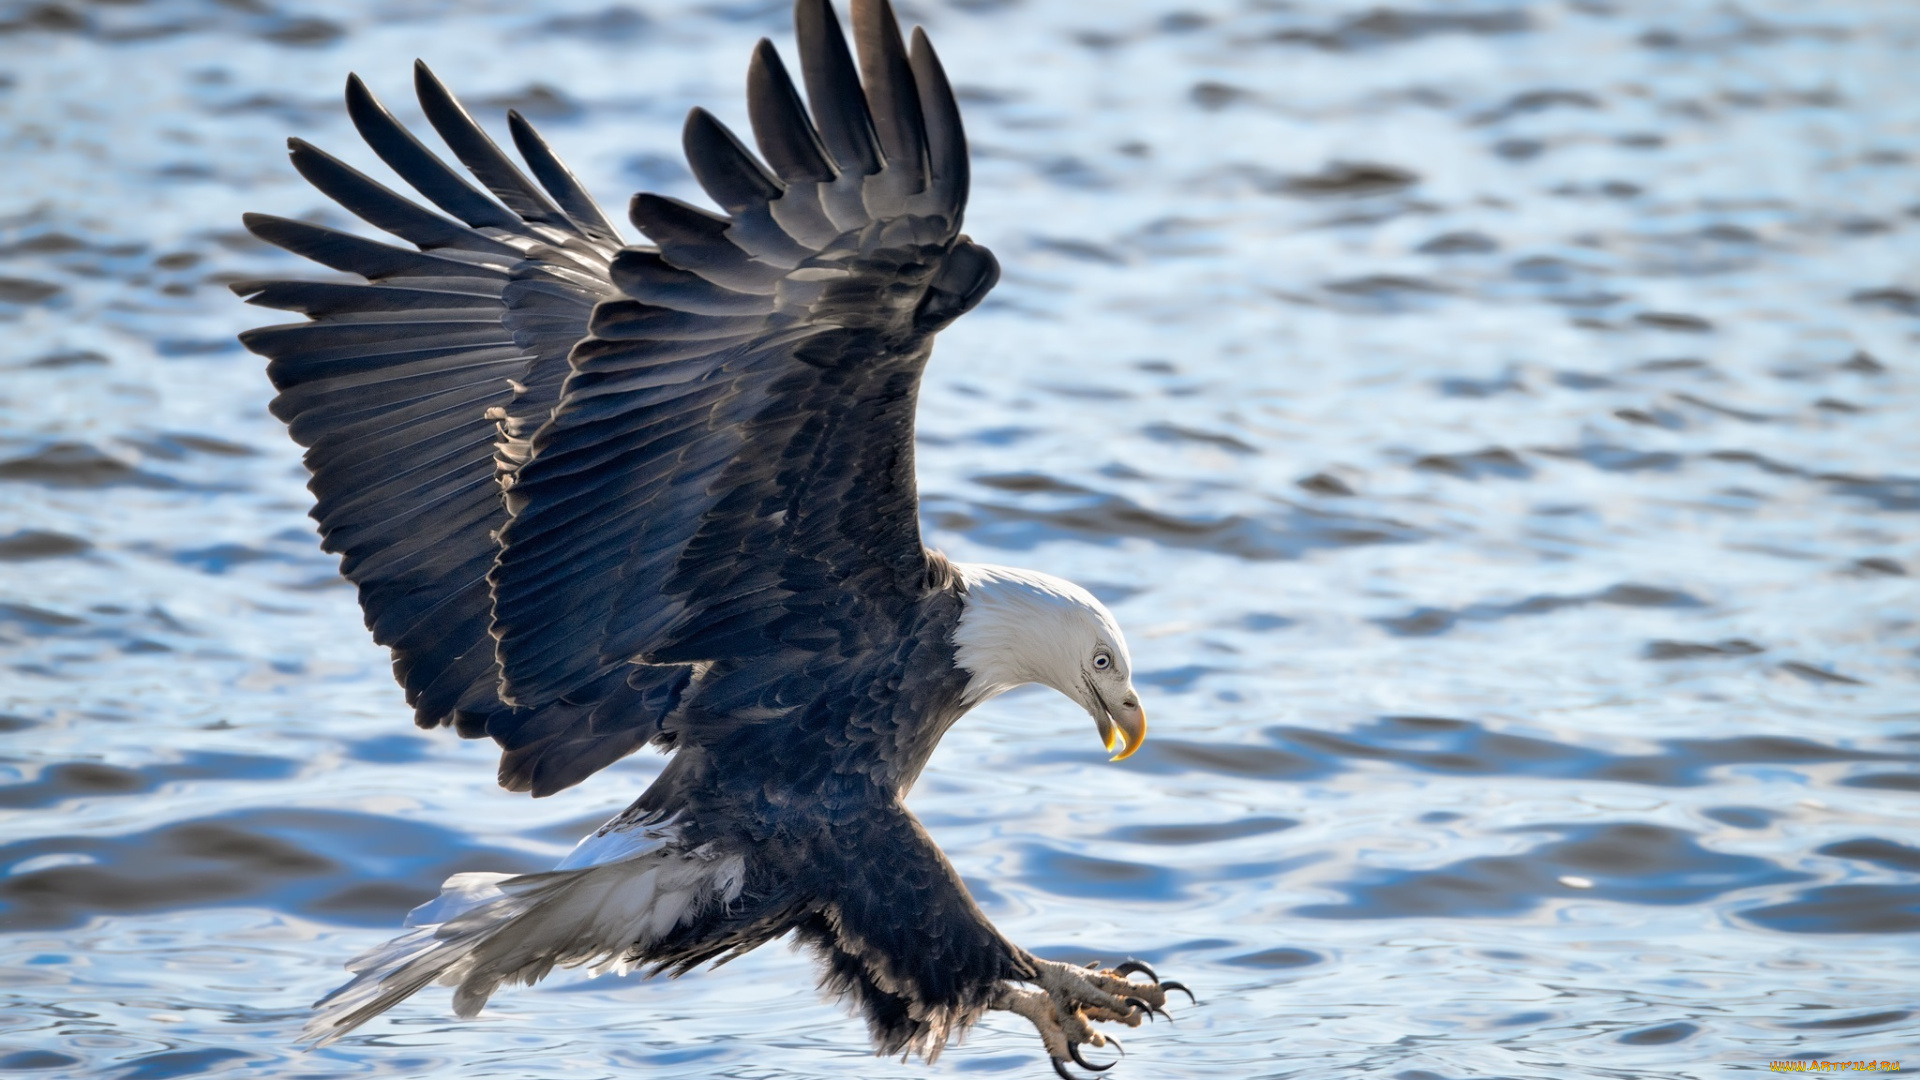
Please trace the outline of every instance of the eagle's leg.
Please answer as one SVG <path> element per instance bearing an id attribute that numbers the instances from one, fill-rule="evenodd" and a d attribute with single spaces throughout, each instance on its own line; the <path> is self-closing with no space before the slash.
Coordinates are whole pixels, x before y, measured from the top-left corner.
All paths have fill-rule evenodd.
<path id="1" fill-rule="evenodd" d="M 1078 1050 L 1082 1046 L 1102 1047 L 1119 1042 L 1092 1027 L 1096 1023 L 1121 1023 L 1133 1028 L 1155 1015 L 1168 1015 L 1164 1010 L 1168 989 L 1186 989 L 1178 984 L 1132 981 L 1126 976 L 1135 971 L 1153 974 L 1142 965 L 1127 963 L 1116 969 L 1081 968 L 1029 957 L 1035 976 L 1022 980 L 1040 988 L 1036 990 L 1021 990 L 1004 984 L 990 1008 L 1017 1013 L 1035 1026 L 1057 1071 L 1065 1077 L 1065 1063 L 1070 1060 L 1097 1072 L 1109 1067 L 1088 1064 Z"/>
<path id="2" fill-rule="evenodd" d="M 1107 969 L 1079 967 L 1040 959 L 1001 936 L 978 908 L 955 871 L 912 815 L 893 798 L 863 807 L 840 807 L 808 853 L 804 877 L 814 883 L 823 902 L 818 911 L 795 927 L 801 940 L 817 948 L 827 969 L 821 985 L 831 994 L 851 999 L 866 1014 L 877 1050 L 883 1054 L 918 1052 L 931 1062 L 948 1042 L 989 1010 L 1013 1011 L 1035 1025 L 1057 1072 L 1070 1061 L 1095 1072 L 1106 1067 L 1086 1061 L 1082 1047 L 1102 1048 L 1117 1042 L 1093 1026 L 1111 1022 L 1133 1027 L 1164 1012 L 1168 989 L 1185 989 L 1159 979 L 1148 967 L 1131 961 Z"/>

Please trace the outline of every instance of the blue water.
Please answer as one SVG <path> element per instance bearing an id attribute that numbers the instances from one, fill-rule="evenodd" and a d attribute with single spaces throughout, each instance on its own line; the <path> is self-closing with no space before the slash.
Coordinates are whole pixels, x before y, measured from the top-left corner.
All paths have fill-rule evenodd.
<path id="1" fill-rule="evenodd" d="M 1118 1077 L 1718 1077 L 1786 1058 L 1920 1057 L 1920 696 L 1920 260 L 1920 9 L 1905 3 L 1194 4 L 931 1 L 912 4 L 962 89 L 977 162 L 969 229 L 1007 269 L 990 301 L 942 335 L 923 398 L 920 460 L 929 540 L 959 558 L 1033 566 L 1086 582 L 1126 625 L 1155 735 L 1136 758 L 1106 765 L 1087 719 L 1055 694 L 1022 691 L 982 708 L 951 732 L 911 801 L 994 920 L 1020 943 L 1061 960 L 1144 958 L 1199 992 L 1177 1022 L 1131 1033 Z M 244 208 L 347 223 L 285 164 L 283 137 L 296 132 L 374 171 L 338 105 L 343 76 L 356 69 L 409 120 L 408 62 L 424 56 L 488 123 L 521 106 L 610 207 L 639 186 L 697 198 L 675 148 L 684 110 L 702 103 L 739 126 L 746 54 L 761 34 L 788 41 L 785 4 L 50 2 L 0 4 L 0 849 L 0 1072 L 111 1077 L 1048 1075 L 1024 1022 L 995 1016 L 934 1067 L 870 1059 L 861 1025 L 816 997 L 807 960 L 778 946 L 675 982 L 557 976 L 460 1023 L 435 989 L 324 1052 L 291 1046 L 307 1005 L 453 871 L 540 869 L 632 797 L 660 765 L 649 753 L 538 803 L 494 789 L 491 746 L 417 731 L 311 525 L 297 451 L 265 409 L 270 387 L 232 334 L 274 317 L 236 304 L 225 281 L 307 270 L 238 231 Z"/>

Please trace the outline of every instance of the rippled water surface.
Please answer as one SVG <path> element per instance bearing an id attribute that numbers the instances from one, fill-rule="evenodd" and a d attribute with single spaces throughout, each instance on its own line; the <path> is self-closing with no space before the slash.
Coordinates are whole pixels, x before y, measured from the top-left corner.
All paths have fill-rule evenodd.
<path id="1" fill-rule="evenodd" d="M 1332 4 L 915 0 L 963 93 L 978 163 L 969 228 L 1007 267 L 993 298 L 942 336 L 923 399 L 921 464 L 929 538 L 956 557 L 1037 566 L 1090 584 L 1128 626 L 1157 738 L 1125 765 L 1104 765 L 1088 721 L 1057 695 L 1023 691 L 982 708 L 950 734 L 912 801 L 993 918 L 1018 941 L 1058 959 L 1142 957 L 1192 984 L 1202 1004 L 1132 1037 L 1119 1077 L 1709 1077 L 1787 1057 L 1900 1058 L 1920 1036 L 1920 709 L 1914 575 L 1920 574 L 1919 8 L 1904 2 Z M 648 754 L 538 803 L 494 789 L 492 747 L 415 730 L 332 560 L 317 549 L 296 449 L 265 411 L 270 387 L 233 333 L 269 318 L 227 295 L 232 278 L 303 269 L 238 231 L 243 208 L 345 222 L 286 165 L 282 137 L 295 131 L 364 164 L 338 101 L 349 68 L 402 107 L 412 57 L 423 56 L 492 124 L 510 104 L 528 112 L 610 206 L 639 186 L 692 196 L 676 133 L 695 102 L 741 124 L 744 63 L 757 36 L 787 40 L 785 3 L 666 4 L 61 0 L 0 6 L 0 778 L 0 1071 L 117 1077 L 1046 1075 L 1022 1021 L 992 1018 L 934 1068 L 868 1058 L 862 1026 L 816 998 L 807 961 L 779 946 L 673 983 L 560 976 L 458 1023 L 436 989 L 324 1052 L 291 1047 L 305 1007 L 452 871 L 539 869 L 635 794 L 660 763 Z"/>

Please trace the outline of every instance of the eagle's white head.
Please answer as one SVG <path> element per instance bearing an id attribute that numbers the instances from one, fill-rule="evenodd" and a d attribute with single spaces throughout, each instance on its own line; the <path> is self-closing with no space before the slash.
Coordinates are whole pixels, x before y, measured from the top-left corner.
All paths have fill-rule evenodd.
<path id="1" fill-rule="evenodd" d="M 965 701 L 969 707 L 1020 685 L 1038 683 L 1053 688 L 1078 703 L 1093 717 L 1105 745 L 1118 761 L 1136 752 L 1146 737 L 1146 716 L 1131 681 L 1131 664 L 1125 640 L 1111 612 L 1085 589 L 1060 578 L 1034 571 L 992 565 L 954 563 L 965 587 L 962 613 L 954 637 L 957 664 L 970 674 Z"/>

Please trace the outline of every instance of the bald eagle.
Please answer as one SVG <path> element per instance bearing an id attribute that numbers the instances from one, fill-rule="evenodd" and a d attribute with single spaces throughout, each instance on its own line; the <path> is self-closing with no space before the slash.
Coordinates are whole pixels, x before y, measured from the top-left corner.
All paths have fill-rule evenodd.
<path id="1" fill-rule="evenodd" d="M 346 110 L 371 149 L 437 213 L 296 137 L 292 165 L 321 192 L 410 248 L 283 217 L 247 215 L 254 236 L 364 281 L 247 281 L 234 286 L 251 303 L 309 319 L 245 332 L 278 392 L 271 408 L 304 448 L 324 550 L 337 553 L 419 724 L 499 743 L 501 785 L 543 797 L 648 744 L 672 754 L 652 786 L 547 873 L 459 873 L 409 918 L 407 933 L 353 960 L 353 979 L 319 1002 L 305 1036 L 331 1042 L 433 982 L 454 986 L 454 1011 L 471 1017 L 501 984 L 536 982 L 557 965 L 680 973 L 791 933 L 819 955 L 822 988 L 864 1012 L 877 1051 L 934 1057 L 989 1009 L 1015 1012 L 1035 1025 L 1056 1071 L 1109 1040 L 1094 1023 L 1140 1024 L 1181 987 L 1132 962 L 1101 970 L 1043 961 L 1000 935 L 903 801 L 945 731 L 970 708 L 1020 684 L 1043 683 L 1082 705 L 1116 758 L 1136 752 L 1147 730 L 1125 641 L 1111 613 L 1083 588 L 1038 572 L 954 562 L 922 545 L 914 473 L 915 400 L 935 333 L 980 302 L 999 277 L 994 256 L 959 231 L 968 190 L 968 152 L 954 95 L 924 32 L 905 42 L 887 0 L 854 0 L 851 52 L 828 0 L 798 0 L 795 21 L 806 105 L 770 41 L 754 49 L 746 83 L 756 155 L 706 110 L 692 110 L 682 140 L 693 175 L 724 214 L 643 192 L 628 210 L 645 243 L 629 243 L 526 120 L 509 112 L 507 124 L 530 179 L 423 65 L 414 74 L 423 114 L 478 188 L 399 124 L 356 76 L 346 82 Z"/>

